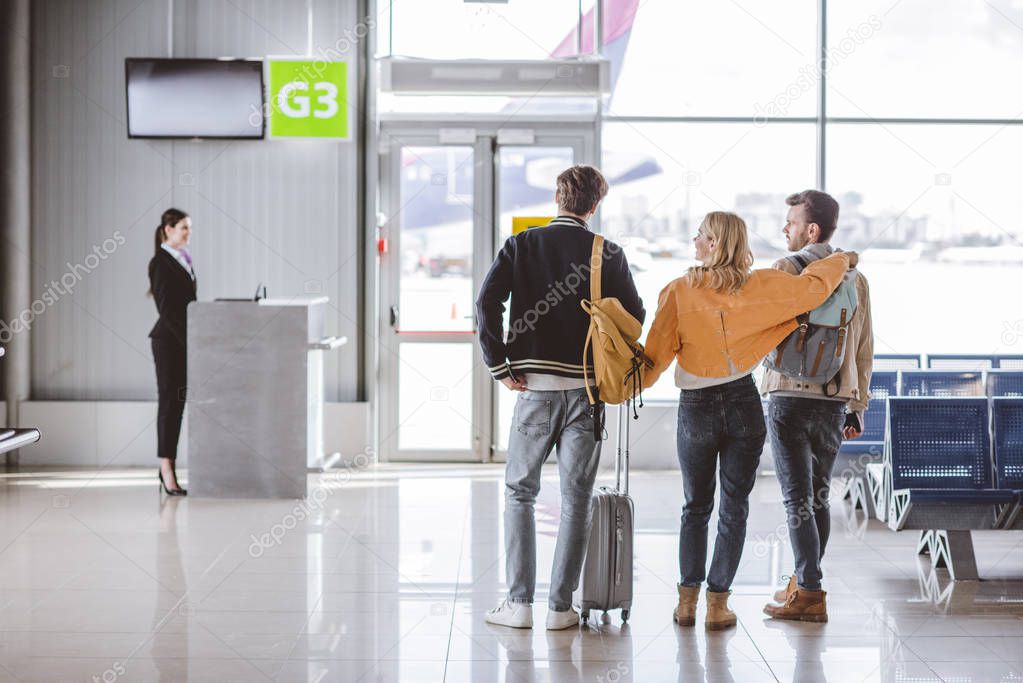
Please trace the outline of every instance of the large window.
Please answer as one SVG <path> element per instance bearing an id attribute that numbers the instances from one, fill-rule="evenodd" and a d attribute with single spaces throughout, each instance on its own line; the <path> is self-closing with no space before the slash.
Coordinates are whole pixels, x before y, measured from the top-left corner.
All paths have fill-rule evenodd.
<path id="1" fill-rule="evenodd" d="M 829 129 L 828 181 L 842 207 L 840 230 L 834 241 L 863 252 L 862 270 L 871 283 L 875 339 L 879 352 L 965 352 L 980 353 L 1013 352 L 1002 344 L 1019 336 L 1003 334 L 1019 325 L 1020 314 L 1005 306 L 1010 292 L 1018 290 L 1023 254 L 1021 223 L 1023 205 L 1014 160 L 1023 156 L 1023 127 L 994 125 L 870 125 L 832 124 Z"/>
<path id="2" fill-rule="evenodd" d="M 1023 92 L 1011 77 L 1023 70 L 1023 4 L 1009 0 L 968 0 L 946 4 L 917 0 L 825 3 L 826 27 L 819 23 L 816 1 L 705 3 L 649 0 L 638 5 L 625 45 L 611 41 L 605 53 L 614 63 L 614 90 L 604 110 L 602 163 L 613 185 L 601 212 L 604 228 L 611 237 L 623 241 L 651 318 L 661 288 L 693 263 L 691 238 L 707 210 L 737 211 L 749 224 L 758 268 L 783 254 L 784 196 L 814 186 L 835 195 L 842 208 L 835 245 L 861 251 L 861 270 L 870 281 L 877 352 L 1019 353 L 1023 316 L 1004 307 L 1023 265 L 1023 196 L 1018 191 L 1018 160 L 1023 152 Z M 670 371 L 650 393 L 652 399 L 676 396 Z M 604 0 L 608 11 L 631 0 Z M 822 44 L 828 68 L 819 68 Z"/>
<path id="3" fill-rule="evenodd" d="M 754 116 L 758 105 L 765 106 L 788 91 L 815 62 L 816 1 L 812 0 L 775 0 L 771 2 L 707 2 L 668 0 L 647 0 L 637 5 L 631 29 L 617 37 L 609 33 L 607 56 L 613 61 L 617 81 L 608 113 L 619 115 L 661 115 L 672 116 L 709 115 Z M 813 96 L 793 98 L 786 112 L 793 116 L 813 116 L 815 109 Z M 633 4 L 628 0 L 604 0 L 609 21 L 616 15 L 615 7 Z"/>
<path id="4" fill-rule="evenodd" d="M 610 62 L 610 96 L 599 102 L 582 98 L 431 98 L 428 106 L 455 112 L 502 113 L 510 120 L 530 114 L 601 113 L 601 164 L 613 187 L 600 212 L 604 231 L 624 245 L 652 322 L 659 290 L 693 263 L 691 238 L 706 211 L 721 209 L 738 212 L 750 226 L 757 266 L 767 266 L 785 251 L 781 236 L 788 193 L 814 187 L 830 192 L 842 205 L 835 245 L 861 251 L 861 270 L 870 281 L 877 351 L 900 353 L 1021 353 L 1023 316 L 1008 305 L 1023 265 L 1023 194 L 1017 190 L 1023 137 L 1023 4 L 1020 0 L 864 0 L 860 2 L 807 0 L 700 2 L 695 0 L 601 0 L 603 34 L 600 54 Z M 592 51 L 593 0 L 479 2 L 392 0 L 387 53 L 426 58 L 572 58 Z M 382 99 L 381 111 L 424 110 L 425 102 L 396 97 Z M 650 393 L 651 397 L 675 396 L 671 370 Z"/>
<path id="5" fill-rule="evenodd" d="M 576 35 L 582 17 L 592 8 L 593 0 L 586 2 L 575 0 L 515 1 L 504 3 L 489 2 L 485 0 L 390 0 L 385 18 L 388 23 L 381 34 L 389 41 L 389 53 L 398 56 L 437 59 L 546 59 L 552 57 L 572 57 L 578 55 Z"/>
<path id="6" fill-rule="evenodd" d="M 1023 3 L 1011 0 L 957 0 L 953 2 L 934 2 L 930 0 L 860 0 L 858 2 L 828 2 L 829 53 L 834 63 L 828 74 L 828 113 L 833 116 L 864 117 L 923 117 L 1018 118 L 1023 111 L 1023 90 L 1018 85 L 1023 62 Z"/>

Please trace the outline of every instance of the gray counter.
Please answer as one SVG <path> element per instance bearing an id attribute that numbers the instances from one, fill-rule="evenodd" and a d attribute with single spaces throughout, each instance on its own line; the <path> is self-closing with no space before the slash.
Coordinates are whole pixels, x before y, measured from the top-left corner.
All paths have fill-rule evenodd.
<path id="1" fill-rule="evenodd" d="M 307 467 L 322 458 L 323 353 L 344 343 L 343 339 L 323 338 L 327 297 L 296 297 L 288 299 L 265 299 L 258 302 L 195 302 L 188 307 L 188 487 L 190 496 L 226 498 L 301 498 L 307 494 Z"/>

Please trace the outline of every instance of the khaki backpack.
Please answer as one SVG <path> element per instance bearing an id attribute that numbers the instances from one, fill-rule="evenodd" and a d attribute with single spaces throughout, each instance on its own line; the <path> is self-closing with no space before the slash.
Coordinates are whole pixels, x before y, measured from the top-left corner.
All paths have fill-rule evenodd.
<path id="1" fill-rule="evenodd" d="M 612 404 L 620 404 L 641 394 L 643 367 L 652 367 L 652 362 L 644 353 L 644 349 L 638 338 L 642 335 L 642 324 L 624 308 L 619 299 L 615 297 L 601 298 L 601 278 L 604 237 L 596 235 L 592 246 L 590 281 L 590 298 L 579 302 L 591 319 L 583 351 L 584 376 L 588 398 L 591 406 L 601 402 Z M 597 390 L 596 395 L 591 391 L 587 357 L 592 349 L 594 382 Z"/>

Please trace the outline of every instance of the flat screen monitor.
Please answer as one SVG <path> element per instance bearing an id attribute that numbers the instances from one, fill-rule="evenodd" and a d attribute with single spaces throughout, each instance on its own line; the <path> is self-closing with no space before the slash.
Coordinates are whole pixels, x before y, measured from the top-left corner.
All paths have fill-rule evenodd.
<path id="1" fill-rule="evenodd" d="M 129 138 L 264 138 L 263 91 L 263 63 L 258 60 L 127 58 L 126 63 L 126 85 L 128 132 Z"/>

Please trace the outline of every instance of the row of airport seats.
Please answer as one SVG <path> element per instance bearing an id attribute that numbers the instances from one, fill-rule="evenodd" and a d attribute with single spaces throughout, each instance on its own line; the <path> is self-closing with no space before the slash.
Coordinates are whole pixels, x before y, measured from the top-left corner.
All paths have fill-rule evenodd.
<path id="1" fill-rule="evenodd" d="M 947 354 L 926 356 L 903 354 L 880 354 L 875 356 L 870 387 L 871 398 L 864 422 L 864 433 L 859 439 L 843 443 L 842 453 L 849 455 L 875 453 L 879 456 L 884 444 L 885 416 L 885 401 L 890 396 L 1023 396 L 1023 355 L 955 355 Z"/>
<path id="2" fill-rule="evenodd" d="M 978 579 L 971 530 L 1023 529 L 1020 492 L 1023 488 L 1023 355 L 962 355 L 940 354 L 924 356 L 904 355 L 876 355 L 871 383 L 871 398 L 862 438 L 844 443 L 836 470 L 844 481 L 846 496 L 895 530 L 920 530 L 919 553 L 930 555 L 933 567 L 946 566 L 953 579 Z"/>
<path id="3" fill-rule="evenodd" d="M 1023 369 L 1023 354 L 1016 355 L 998 354 L 991 355 L 975 354 L 875 354 L 873 367 L 875 371 L 884 370 L 904 370 L 923 369 L 948 370 Z"/>
<path id="4" fill-rule="evenodd" d="M 0 427 L 0 454 L 4 454 L 36 442 L 40 437 L 40 432 L 34 428 L 12 428 Z M 2 346 L 0 347 L 0 358 L 6 353 Z"/>
<path id="5" fill-rule="evenodd" d="M 906 354 L 875 354 L 870 388 L 871 398 L 864 420 L 864 431 L 861 437 L 853 441 L 843 442 L 840 455 L 849 456 L 873 454 L 879 458 L 883 449 L 886 419 L 885 403 L 888 396 L 1023 396 L 1023 355 L 957 355 L 947 354 L 926 356 Z"/>
<path id="6" fill-rule="evenodd" d="M 885 439 L 885 407 L 887 398 L 896 396 L 915 397 L 967 397 L 976 396 L 999 397 L 1023 397 L 1023 368 L 1016 370 L 999 368 L 987 370 L 953 371 L 949 370 L 876 370 L 872 373 L 870 388 L 871 398 L 864 420 L 864 433 L 859 439 L 842 443 L 842 451 L 847 454 L 874 453 L 880 455 Z"/>
<path id="7" fill-rule="evenodd" d="M 867 479 L 878 515 L 893 531 L 920 530 L 918 552 L 930 555 L 933 567 L 945 566 L 954 580 L 978 579 L 971 530 L 1023 530 L 1021 499 L 1023 495 L 1023 397 L 890 397 L 887 402 L 887 431 L 882 462 L 867 464 Z"/>

